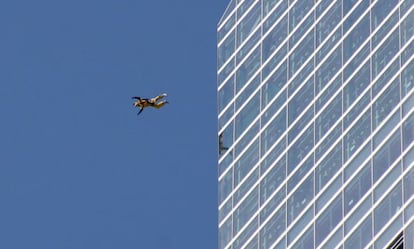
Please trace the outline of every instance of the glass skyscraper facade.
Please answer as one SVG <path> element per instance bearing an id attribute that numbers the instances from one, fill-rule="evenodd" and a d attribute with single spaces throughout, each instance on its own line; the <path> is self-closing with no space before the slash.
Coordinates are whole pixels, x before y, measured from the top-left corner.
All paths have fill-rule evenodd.
<path id="1" fill-rule="evenodd" d="M 218 207 L 219 249 L 253 248 L 369 248 L 382 249 L 395 245 L 400 248 L 414 249 L 414 29 L 414 0 L 231 0 L 217 26 L 218 67 L 217 72 L 219 158 L 218 163 Z"/>

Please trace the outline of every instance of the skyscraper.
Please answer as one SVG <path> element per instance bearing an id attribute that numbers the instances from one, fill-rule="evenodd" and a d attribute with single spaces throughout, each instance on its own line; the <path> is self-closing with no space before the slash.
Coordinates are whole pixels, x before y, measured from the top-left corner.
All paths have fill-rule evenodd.
<path id="1" fill-rule="evenodd" d="M 218 205 L 219 249 L 252 248 L 385 248 L 395 244 L 399 248 L 414 248 L 414 37 L 414 0 L 231 0 L 217 26 L 218 50 L 218 126 L 219 148 L 218 174 L 219 196 Z"/>

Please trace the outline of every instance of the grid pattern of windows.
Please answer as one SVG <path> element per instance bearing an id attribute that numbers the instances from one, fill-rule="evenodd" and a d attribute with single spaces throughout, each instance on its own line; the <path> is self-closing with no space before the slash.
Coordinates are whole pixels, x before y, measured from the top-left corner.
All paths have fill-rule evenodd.
<path id="1" fill-rule="evenodd" d="M 256 248 L 386 248 L 400 233 L 404 234 L 404 242 L 407 248 L 413 248 L 414 238 L 414 0 L 231 0 L 218 25 L 217 35 L 218 41 L 218 125 L 219 149 L 218 173 L 219 195 L 219 249 Z"/>

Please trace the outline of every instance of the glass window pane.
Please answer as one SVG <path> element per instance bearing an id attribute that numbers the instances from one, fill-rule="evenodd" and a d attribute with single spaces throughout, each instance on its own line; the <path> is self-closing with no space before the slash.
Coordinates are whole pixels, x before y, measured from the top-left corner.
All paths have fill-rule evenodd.
<path id="1" fill-rule="evenodd" d="M 257 73 L 260 66 L 260 47 L 259 47 L 252 52 L 249 56 L 238 69 L 236 73 L 236 92 L 239 92 L 249 80 L 253 75 Z"/>
<path id="2" fill-rule="evenodd" d="M 305 62 L 313 52 L 314 48 L 314 37 L 313 32 L 310 32 L 291 54 L 289 58 L 289 77 L 292 77 L 297 71 Z"/>
<path id="3" fill-rule="evenodd" d="M 367 39 L 370 33 L 370 22 L 369 15 L 368 15 L 363 18 L 351 32 L 345 39 L 343 43 L 344 55 L 344 62 L 347 62 L 350 58 L 361 46 Z"/>
<path id="4" fill-rule="evenodd" d="M 344 142 L 344 155 L 345 163 L 353 154 L 363 143 L 367 139 L 371 132 L 371 114 L 369 110 L 357 121 L 357 122 L 349 132 L 345 135 Z"/>
<path id="5" fill-rule="evenodd" d="M 414 114 L 410 114 L 412 115 L 407 119 L 405 121 L 403 125 L 403 143 L 404 147 L 403 148 L 404 150 L 407 149 L 414 140 Z"/>
<path id="6" fill-rule="evenodd" d="M 259 176 L 259 170 L 257 167 L 248 177 L 233 194 L 233 205 L 237 205 L 239 202 L 246 194 L 255 183 L 257 183 Z"/>
<path id="7" fill-rule="evenodd" d="M 351 181 L 346 187 L 345 189 L 344 196 L 345 215 L 356 205 L 372 186 L 371 175 L 371 169 L 370 164 L 368 164 L 364 166 L 364 167 Z"/>
<path id="8" fill-rule="evenodd" d="M 237 143 L 235 146 L 234 151 L 234 157 L 237 157 L 242 151 L 246 149 L 247 146 L 259 132 L 260 128 L 260 125 L 258 120 L 257 120 L 252 127 L 248 129 L 248 130 L 244 135 Z"/>
<path id="9" fill-rule="evenodd" d="M 307 108 L 312 100 L 313 100 L 314 95 L 313 87 L 314 89 L 313 80 L 309 80 L 297 93 L 291 100 L 288 105 L 288 111 L 289 109 L 288 115 L 289 119 L 288 121 L 289 125 L 293 123 L 298 116 Z"/>
<path id="10" fill-rule="evenodd" d="M 316 41 L 318 47 L 327 37 L 339 23 L 340 22 L 342 17 L 341 14 L 342 1 L 338 0 L 335 0 L 334 4 L 322 18 L 318 23 L 316 27 Z M 326 5 L 331 4 L 332 1 L 325 1 Z M 325 4 L 321 3 L 320 6 Z M 317 9 L 318 11 L 319 9 L 319 5 Z"/>
<path id="11" fill-rule="evenodd" d="M 280 46 L 287 36 L 287 16 L 285 16 L 270 32 L 264 39 L 262 44 L 263 50 L 263 61 L 266 61 L 275 50 Z"/>
<path id="12" fill-rule="evenodd" d="M 344 245 L 344 249 L 362 249 L 371 241 L 372 237 L 372 218 L 370 214 L 363 222 L 352 234 L 347 240 Z"/>
<path id="13" fill-rule="evenodd" d="M 369 210 L 372 205 L 371 194 L 369 194 L 363 201 L 359 206 L 357 206 L 351 215 L 345 222 L 345 234 L 346 236 L 367 213 L 372 213 Z"/>
<path id="14" fill-rule="evenodd" d="M 219 189 L 218 193 L 219 197 L 219 205 L 224 201 L 231 192 L 233 189 L 233 171 L 231 168 L 226 174 L 219 182 Z"/>
<path id="15" fill-rule="evenodd" d="M 336 226 L 342 219 L 342 195 L 340 194 L 336 198 L 322 214 L 316 221 L 315 227 L 316 233 L 315 231 L 316 236 L 315 240 L 316 246 L 319 246 L 320 244 Z"/>
<path id="16" fill-rule="evenodd" d="M 322 65 L 317 71 L 315 76 L 317 93 L 318 92 L 325 86 L 330 82 L 337 73 L 341 67 L 342 65 L 342 58 L 341 47 L 338 47 L 326 60 Z"/>
<path id="17" fill-rule="evenodd" d="M 303 211 L 307 204 L 309 204 L 311 200 L 312 200 L 314 195 L 313 186 L 314 181 L 313 179 L 313 175 L 310 175 L 297 189 L 293 195 L 289 198 L 287 204 L 288 204 L 287 208 L 288 212 L 287 219 L 288 217 L 288 224 L 291 224 L 294 219 L 299 215 L 299 213 Z"/>
<path id="18" fill-rule="evenodd" d="M 344 110 L 345 112 L 361 94 L 364 90 L 366 90 L 370 82 L 370 65 L 368 61 L 356 74 L 348 83 L 345 87 L 343 92 Z"/>
<path id="19" fill-rule="evenodd" d="M 301 0 L 303 1 L 299 1 L 295 2 L 295 5 L 291 9 L 289 13 L 289 18 L 290 16 L 289 22 L 290 26 L 289 30 L 292 31 L 300 22 L 314 5 L 314 0 Z"/>
<path id="20" fill-rule="evenodd" d="M 388 115 L 397 105 L 400 101 L 400 90 L 399 79 L 397 78 L 383 93 L 374 103 L 373 106 L 373 129 L 375 129 Z"/>
<path id="21" fill-rule="evenodd" d="M 288 244 L 289 244 L 298 237 L 298 236 L 304 229 L 304 227 L 308 225 L 313 217 L 314 213 L 313 212 L 313 204 L 306 212 L 301 215 L 293 226 L 288 232 L 287 236 L 287 240 Z M 288 226 L 290 225 L 288 222 Z"/>
<path id="22" fill-rule="evenodd" d="M 305 132 L 291 147 L 288 151 L 288 173 L 292 172 L 305 157 L 312 148 L 313 148 L 314 144 L 314 135 L 313 128 L 311 125 Z"/>
<path id="23" fill-rule="evenodd" d="M 249 224 L 237 238 L 234 242 L 233 245 L 234 248 L 241 248 L 253 234 L 258 228 L 258 219 L 257 217 L 253 220 L 249 223 Z"/>
<path id="24" fill-rule="evenodd" d="M 414 84 L 414 60 L 413 60 L 408 64 L 410 65 L 406 66 L 401 74 L 401 84 L 403 96 L 401 97 L 403 97 L 413 88 Z"/>
<path id="25" fill-rule="evenodd" d="M 286 225 L 286 221 L 285 216 L 286 215 L 285 208 L 282 208 L 275 214 L 272 217 L 261 230 L 260 233 L 260 248 L 263 249 L 268 249 L 285 230 Z"/>
<path id="26" fill-rule="evenodd" d="M 283 188 L 279 191 L 273 196 L 262 210 L 260 213 L 260 223 L 262 224 L 269 216 L 275 212 L 277 207 L 281 204 L 283 199 L 285 199 L 286 195 L 286 191 L 285 187 L 281 187 Z M 281 205 L 283 206 L 279 209 L 286 209 L 286 207 L 285 205 Z"/>
<path id="27" fill-rule="evenodd" d="M 400 133 L 398 129 L 392 136 L 382 147 L 374 156 L 373 165 L 373 174 L 374 184 L 390 166 L 400 155 L 401 153 L 401 142 Z"/>
<path id="28" fill-rule="evenodd" d="M 396 7 L 398 4 L 398 0 L 378 0 L 371 10 L 372 25 L 373 29 L 374 29 L 379 26 L 379 25 L 390 12 L 391 14 L 392 9 Z"/>
<path id="29" fill-rule="evenodd" d="M 412 168 L 404 177 L 404 200 L 407 202 L 414 194 L 414 168 Z"/>
<path id="30" fill-rule="evenodd" d="M 283 63 L 270 77 L 267 81 L 262 87 L 262 109 L 278 94 L 286 83 L 287 79 L 287 64 Z"/>
<path id="31" fill-rule="evenodd" d="M 269 124 L 264 130 L 261 135 L 261 152 L 263 156 L 268 150 L 280 137 L 286 129 L 286 108 L 284 108 L 284 110 L 278 114 L 276 118 L 272 120 Z"/>
<path id="32" fill-rule="evenodd" d="M 260 98 L 260 93 L 257 93 L 236 117 L 235 120 L 235 129 L 236 139 L 240 136 L 251 123 L 258 115 L 260 110 L 260 101 L 259 96 Z"/>
<path id="33" fill-rule="evenodd" d="M 402 214 L 398 215 L 397 219 L 393 221 L 380 237 L 375 241 L 375 248 L 390 248 L 387 246 L 391 243 L 398 233 L 398 232 L 401 228 L 403 226 L 402 215 L 400 215 Z"/>
<path id="34" fill-rule="evenodd" d="M 260 75 L 258 75 L 253 79 L 248 83 L 248 84 L 243 90 L 239 96 L 237 97 L 236 102 L 235 108 L 238 109 L 247 101 L 252 94 L 253 92 L 257 90 L 259 85 L 260 85 Z"/>
<path id="35" fill-rule="evenodd" d="M 381 202 L 375 209 L 374 212 L 374 234 L 377 234 L 392 217 L 401 209 L 402 205 L 402 186 L 400 181 L 394 188 Z"/>
<path id="36" fill-rule="evenodd" d="M 312 225 L 291 248 L 290 246 L 289 248 L 296 249 L 309 249 L 313 248 L 314 242 L 314 230 Z"/>
<path id="37" fill-rule="evenodd" d="M 392 15 L 390 19 L 387 20 L 373 36 L 372 41 L 372 47 L 373 49 L 377 47 L 379 43 L 383 40 L 385 36 L 387 36 L 396 25 L 399 20 L 398 12 L 398 8 L 397 11 Z M 374 22 L 372 21 L 371 23 L 373 24 Z M 389 14 L 388 12 L 387 15 Z"/>
<path id="38" fill-rule="evenodd" d="M 261 33 L 259 28 L 247 41 L 237 53 L 236 57 L 236 61 L 238 62 L 242 61 L 247 54 L 251 51 L 254 46 L 258 46 L 258 42 L 261 37 Z"/>
<path id="39" fill-rule="evenodd" d="M 234 56 L 228 64 L 219 72 L 217 77 L 218 85 L 221 86 L 228 78 L 233 71 L 235 67 L 235 63 Z"/>
<path id="40" fill-rule="evenodd" d="M 221 67 L 230 57 L 234 52 L 235 50 L 235 33 L 233 30 L 223 43 L 219 46 L 218 51 L 218 68 L 222 68 Z"/>
<path id="41" fill-rule="evenodd" d="M 373 70 L 372 71 L 373 77 L 376 77 L 381 71 L 391 60 L 398 52 L 399 48 L 399 31 L 398 29 L 394 31 L 374 54 L 372 58 L 372 66 Z"/>
<path id="42" fill-rule="evenodd" d="M 232 13 L 234 14 L 231 14 L 234 8 L 235 8 L 236 0 L 231 0 L 229 4 L 227 6 L 225 11 L 218 24 L 218 26 L 219 26 L 227 19 L 226 23 L 218 30 L 218 41 L 221 41 L 223 38 L 228 32 L 228 31 L 234 27 L 235 19 L 236 16 L 234 12 Z M 230 14 L 232 15 L 231 16 L 228 20 L 227 18 Z"/>
<path id="43" fill-rule="evenodd" d="M 232 238 L 232 221 L 231 216 L 219 229 L 219 244 L 220 248 L 225 248 L 225 246 L 229 243 Z"/>
<path id="44" fill-rule="evenodd" d="M 259 24 L 261 19 L 261 8 L 260 3 L 258 0 L 254 7 L 250 11 L 241 21 L 237 27 L 237 45 L 239 46 Z M 238 18 L 242 17 L 240 12 L 244 9 L 244 4 L 242 4 L 242 5 L 238 10 Z M 245 4 L 250 4 L 251 1 L 244 1 Z"/>
<path id="45" fill-rule="evenodd" d="M 273 194 L 276 189 L 280 187 L 280 185 L 286 177 L 286 164 L 285 160 L 281 160 L 275 165 L 274 165 L 267 175 L 266 175 L 260 183 L 260 204 L 264 204 L 269 197 Z"/>
<path id="46" fill-rule="evenodd" d="M 236 187 L 253 167 L 257 162 L 259 158 L 259 143 L 257 138 L 256 140 L 247 150 L 240 158 L 235 164 L 234 169 L 234 186 Z"/>
<path id="47" fill-rule="evenodd" d="M 233 234 L 237 234 L 240 230 L 247 222 L 257 210 L 258 208 L 258 187 L 256 187 L 233 213 Z"/>
<path id="48" fill-rule="evenodd" d="M 342 144 L 338 143 L 335 147 L 323 160 L 317 167 L 315 171 L 316 183 L 315 189 L 317 194 L 324 187 L 340 169 L 342 165 Z"/>
<path id="49" fill-rule="evenodd" d="M 318 117 L 317 117 L 315 125 L 315 130 L 316 142 L 319 142 L 320 139 L 328 133 L 328 132 L 337 122 L 341 116 L 342 112 L 342 100 L 341 96 L 337 96 L 339 97 L 334 98 Z"/>
<path id="50" fill-rule="evenodd" d="M 234 82 L 231 78 L 231 80 L 227 81 L 225 85 L 219 90 L 218 96 L 218 100 L 219 112 L 221 112 L 229 103 L 233 98 L 234 96 Z"/>

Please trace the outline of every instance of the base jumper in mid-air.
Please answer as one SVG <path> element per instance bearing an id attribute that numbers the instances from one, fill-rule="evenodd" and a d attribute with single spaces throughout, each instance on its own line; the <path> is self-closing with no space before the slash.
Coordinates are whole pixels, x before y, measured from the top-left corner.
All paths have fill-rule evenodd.
<path id="1" fill-rule="evenodd" d="M 168 101 L 163 101 L 157 102 L 161 99 L 167 96 L 167 94 L 163 93 L 165 94 L 162 94 L 150 99 L 146 98 L 137 97 L 137 96 L 132 97 L 132 99 L 135 99 L 138 100 L 133 103 L 134 108 L 135 107 L 139 107 L 140 109 L 137 115 L 139 115 L 144 109 L 145 108 L 150 106 L 158 109 L 165 105 L 169 103 Z"/>

